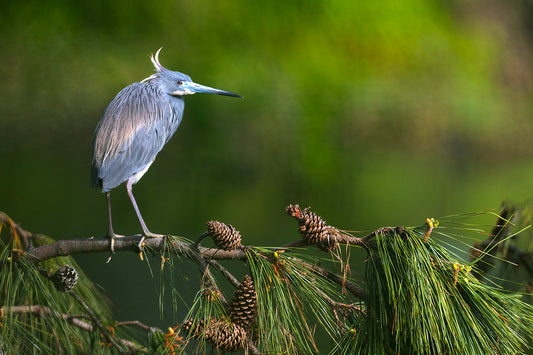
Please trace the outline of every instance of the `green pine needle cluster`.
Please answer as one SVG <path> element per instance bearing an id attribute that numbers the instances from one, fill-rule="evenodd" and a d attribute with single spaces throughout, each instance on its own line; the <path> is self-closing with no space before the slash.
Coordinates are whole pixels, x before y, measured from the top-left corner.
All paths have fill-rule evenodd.
<path id="1" fill-rule="evenodd" d="M 366 267 L 365 283 L 368 294 L 366 301 L 366 315 L 353 318 L 353 327 L 345 336 L 343 346 L 338 348 L 340 353 L 363 354 L 485 354 L 491 353 L 506 354 L 522 353 L 532 339 L 533 307 L 521 301 L 517 295 L 510 295 L 480 282 L 472 275 L 470 266 L 461 263 L 430 238 L 426 242 L 419 231 L 405 228 L 378 235 L 375 239 L 376 247 L 370 254 Z"/>
<path id="2" fill-rule="evenodd" d="M 187 315 L 184 322 L 191 321 L 191 330 L 188 335 L 186 331 L 182 331 L 182 334 L 189 336 L 190 339 L 195 338 L 198 340 L 196 345 L 188 347 L 193 351 L 200 353 L 205 353 L 207 348 L 207 344 L 204 337 L 206 328 L 204 325 L 208 325 L 215 320 L 220 320 L 230 322 L 225 303 L 219 290 L 208 287 L 199 290 Z"/>
<path id="3" fill-rule="evenodd" d="M 0 353 L 10 354 L 85 353 L 109 353 L 109 346 L 101 336 L 96 326 L 91 330 L 83 329 L 68 322 L 64 315 L 80 315 L 79 320 L 91 326 L 91 320 L 83 316 L 86 312 L 71 295 L 56 290 L 52 282 L 42 275 L 37 266 L 24 259 L 20 259 L 11 230 L 4 225 L 0 235 L 0 284 L 3 290 L 0 294 L 0 305 L 3 309 L 0 320 Z M 71 265 L 78 272 L 78 281 L 74 291 L 89 307 L 95 311 L 105 325 L 111 325 L 111 311 L 108 303 L 84 274 L 81 269 L 71 257 L 61 257 L 43 262 L 39 266 L 52 273 L 65 264 Z M 40 235 L 33 238 L 34 247 L 54 242 L 51 238 Z M 35 312 L 31 311 L 29 305 L 34 306 Z M 117 329 L 117 334 L 123 332 Z"/>
<path id="4" fill-rule="evenodd" d="M 509 354 L 524 353 L 533 342 L 533 306 L 523 301 L 520 294 L 513 294 L 501 288 L 487 276 L 484 283 L 478 280 L 476 264 L 485 261 L 482 253 L 498 246 L 491 245 L 484 251 L 473 248 L 472 262 L 467 264 L 444 248 L 452 249 L 457 242 L 465 247 L 473 244 L 465 240 L 469 233 L 487 236 L 481 225 L 468 224 L 468 215 L 451 216 L 446 226 L 436 228 L 428 218 L 428 224 L 417 228 L 382 228 L 365 239 L 368 255 L 365 261 L 363 287 L 365 292 L 355 295 L 345 291 L 340 280 L 324 272 L 339 264 L 350 285 L 357 282 L 350 277 L 348 260 L 352 248 L 347 245 L 345 254 L 338 250 L 328 259 L 309 255 L 308 250 L 288 249 L 275 251 L 263 248 L 247 247 L 242 254 L 245 274 L 251 275 L 254 287 L 254 317 L 248 327 L 232 334 L 230 324 L 231 294 L 223 294 L 217 283 L 224 275 L 234 287 L 238 284 L 221 265 L 205 259 L 193 243 L 182 238 L 170 237 L 165 239 L 165 247 L 160 251 L 145 249 L 143 255 L 159 293 L 160 315 L 164 315 L 163 304 L 171 300 L 174 319 L 167 331 L 147 327 L 139 334 L 112 321 L 109 305 L 71 257 L 60 257 L 42 262 L 38 267 L 22 257 L 24 251 L 12 228 L 0 228 L 0 283 L 4 290 L 0 295 L 0 353 L 115 353 L 120 346 L 107 343 L 105 328 L 98 329 L 97 325 L 104 325 L 121 341 L 128 342 L 128 350 L 146 353 L 162 353 L 207 352 L 211 347 L 226 350 L 244 349 L 253 353 L 318 353 L 324 346 L 315 339 L 327 339 L 334 354 Z M 58 291 L 44 273 L 52 273 L 68 263 L 78 271 L 78 282 L 72 293 Z M 182 263 L 192 261 L 194 271 L 200 266 L 199 292 L 186 294 L 184 284 L 187 279 Z M 212 331 L 221 324 L 220 333 L 228 332 L 225 341 L 239 345 L 233 348 L 223 347 Z M 50 237 L 32 235 L 34 247 L 54 242 Z M 529 227 L 518 227 L 517 233 L 510 230 L 499 242 L 510 241 Z M 190 308 L 182 323 L 176 325 L 181 304 Z M 142 333 L 148 336 L 147 346 L 137 345 Z M 497 263 L 511 263 L 502 255 L 493 255 Z M 72 317 L 89 325 L 85 329 L 72 323 Z M 175 254 L 175 245 L 183 245 L 183 249 Z M 435 235 L 453 242 L 434 240 Z M 510 221 L 498 217 L 504 224 Z"/>
<path id="5" fill-rule="evenodd" d="M 306 354 L 318 352 L 315 341 L 315 334 L 319 326 L 321 332 L 325 332 L 333 339 L 337 339 L 340 329 L 333 311 L 333 302 L 340 302 L 350 303 L 340 291 L 338 286 L 325 277 L 315 274 L 298 259 L 293 257 L 271 252 L 265 253 L 250 251 L 248 255 L 248 261 L 253 277 L 257 295 L 258 309 L 258 345 L 261 350 L 270 353 L 301 353 Z"/>
<path id="6" fill-rule="evenodd" d="M 213 319 L 229 318 L 227 313 L 226 306 L 223 300 L 222 295 L 218 289 L 207 287 L 206 288 L 199 290 L 192 305 L 190 310 L 185 319 L 190 319 L 198 321 L 200 320 L 207 324 Z"/>
<path id="7" fill-rule="evenodd" d="M 169 235 L 164 238 L 164 247 L 162 251 L 157 252 L 145 246 L 141 258 L 147 266 L 154 284 L 154 289 L 157 290 L 160 316 L 162 318 L 166 318 L 165 300 L 170 297 L 171 303 L 172 320 L 178 319 L 178 311 L 185 302 L 182 297 L 180 287 L 184 280 L 183 270 L 184 260 L 188 255 L 187 250 L 182 250 L 178 253 L 173 252 L 175 246 L 181 246 L 182 242 L 191 243 L 191 241 L 185 238 Z"/>

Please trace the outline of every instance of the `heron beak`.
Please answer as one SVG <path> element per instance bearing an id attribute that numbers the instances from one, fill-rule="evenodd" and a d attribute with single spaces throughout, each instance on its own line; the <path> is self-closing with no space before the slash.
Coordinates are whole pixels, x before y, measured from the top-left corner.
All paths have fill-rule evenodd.
<path id="1" fill-rule="evenodd" d="M 233 97 L 237 97 L 241 98 L 243 96 L 230 92 L 213 88 L 195 83 L 191 81 L 186 81 L 181 84 L 179 88 L 181 89 L 172 94 L 181 95 L 199 93 L 203 93 L 220 95 Z"/>

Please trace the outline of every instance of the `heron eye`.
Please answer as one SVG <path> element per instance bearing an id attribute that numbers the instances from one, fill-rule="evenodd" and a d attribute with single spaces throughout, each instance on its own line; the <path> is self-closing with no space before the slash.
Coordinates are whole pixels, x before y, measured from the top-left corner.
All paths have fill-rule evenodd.
<path id="1" fill-rule="evenodd" d="M 181 81 L 177 81 L 178 86 L 179 85 L 182 85 L 184 83 Z"/>

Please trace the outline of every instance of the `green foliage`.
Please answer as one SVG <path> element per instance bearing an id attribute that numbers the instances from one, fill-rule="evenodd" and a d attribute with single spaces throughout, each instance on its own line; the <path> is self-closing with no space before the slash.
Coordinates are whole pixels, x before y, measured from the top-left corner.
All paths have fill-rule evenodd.
<path id="1" fill-rule="evenodd" d="M 153 279 L 159 278 L 159 301 L 162 317 L 169 286 L 174 318 L 167 332 L 136 322 L 146 338 L 138 342 L 142 334 L 124 326 L 112 321 L 109 305 L 70 257 L 50 259 L 36 266 L 25 259 L 22 245 L 27 241 L 16 234 L 17 226 L 5 224 L 0 233 L 0 280 L 5 290 L 0 296 L 1 315 L 0 324 L 1 353 L 26 353 L 102 353 L 117 352 L 117 345 L 109 344 L 106 332 L 110 332 L 131 351 L 158 354 L 163 353 L 208 352 L 210 348 L 230 350 L 247 348 L 251 353 L 315 353 L 323 351 L 324 345 L 316 340 L 323 335 L 329 340 L 331 354 L 511 354 L 524 352 L 533 342 L 533 307 L 522 300 L 521 296 L 493 286 L 494 282 L 482 283 L 474 276 L 483 257 L 474 257 L 469 265 L 442 247 L 445 243 L 440 237 L 457 240 L 471 232 L 483 235 L 485 226 L 468 221 L 473 216 L 495 218 L 495 213 L 458 215 L 443 218 L 440 225 L 430 218 L 425 225 L 415 228 L 384 228 L 356 240 L 364 242 L 368 253 L 365 263 L 364 289 L 359 292 L 349 273 L 351 253 L 356 254 L 352 246 L 333 250 L 328 260 L 306 250 L 286 247 L 276 250 L 254 247 L 231 251 L 204 249 L 184 238 L 166 237 L 159 253 L 147 249 L 143 254 Z M 505 207 L 507 219 L 499 215 L 490 238 L 500 234 L 500 243 L 509 243 L 529 230 L 529 213 L 520 211 L 519 221 L 512 216 L 518 209 Z M 242 312 L 247 299 L 254 299 L 246 307 L 254 307 L 246 327 L 232 322 L 229 293 L 218 286 L 223 276 L 242 293 L 238 293 Z M 72 292 L 58 292 L 46 274 L 68 263 L 78 271 L 79 281 Z M 201 271 L 198 290 L 190 303 L 186 298 L 187 289 L 181 281 L 185 276 L 181 262 L 197 263 Z M 225 265 L 225 260 L 209 259 L 218 253 L 228 253 L 222 257 L 238 260 L 248 276 L 246 292 Z M 183 322 L 175 324 L 180 301 L 189 308 Z M 32 235 L 31 240 L 37 247 L 54 241 L 47 236 Z M 505 259 L 494 254 L 499 263 Z M 333 273 L 340 264 L 339 275 Z M 2 219 L 13 222 L 3 214 Z"/>
<path id="2" fill-rule="evenodd" d="M 253 277 L 257 294 L 258 310 L 258 330 L 257 335 L 260 348 L 270 353 L 310 353 L 317 352 L 316 343 L 316 335 L 317 327 L 326 332 L 333 340 L 337 338 L 339 330 L 339 325 L 336 320 L 334 312 L 334 302 L 345 302 L 350 303 L 345 296 L 341 294 L 338 286 L 328 279 L 315 273 L 297 258 L 270 252 L 266 254 L 250 251 L 248 255 L 248 260 Z"/>
<path id="3" fill-rule="evenodd" d="M 179 287 L 183 282 L 185 275 L 183 267 L 184 261 L 180 255 L 169 251 L 171 244 L 175 241 L 177 246 L 182 242 L 191 242 L 185 238 L 174 236 L 167 236 L 164 241 L 165 245 L 162 251 L 158 253 L 145 246 L 143 253 L 139 256 L 144 261 L 148 268 L 154 284 L 154 288 L 157 290 L 160 315 L 160 318 L 164 318 L 166 309 L 165 304 L 169 297 L 170 301 L 172 315 L 170 319 L 174 321 L 179 318 L 177 313 L 181 305 L 187 304 L 183 297 L 183 291 Z M 188 252 L 182 252 L 186 257 Z"/>
<path id="4" fill-rule="evenodd" d="M 0 284 L 3 290 L 0 295 L 0 306 L 3 310 L 0 320 L 0 337 L 1 341 L 0 352 L 5 353 L 43 354 L 66 353 L 109 353 L 110 349 L 95 326 L 92 331 L 75 326 L 67 321 L 64 316 L 73 316 L 91 326 L 91 322 L 85 315 L 85 310 L 67 293 L 57 291 L 52 282 L 45 278 L 37 266 L 22 258 L 18 238 L 5 225 L 0 236 Z M 70 265 L 76 269 L 78 274 L 78 281 L 75 291 L 85 302 L 87 306 L 95 311 L 104 324 L 112 326 L 110 305 L 98 291 L 71 257 L 62 257 L 43 262 L 39 265 L 48 271 L 54 271 L 64 265 Z M 51 238 L 41 235 L 32 238 L 35 247 L 53 242 Z M 30 311 L 30 306 L 37 306 L 36 311 Z M 119 329 L 116 334 L 125 334 Z"/>
<path id="5" fill-rule="evenodd" d="M 213 319 L 220 319 L 228 317 L 226 306 L 223 300 L 220 290 L 211 287 L 207 287 L 199 290 L 192 305 L 190 310 L 185 319 L 191 319 L 195 321 L 200 321 L 207 325 Z"/>
<path id="6" fill-rule="evenodd" d="M 352 332 L 347 332 L 339 352 L 345 353 L 400 354 L 478 354 L 493 353 L 510 354 L 521 353 L 532 338 L 531 330 L 533 326 L 533 307 L 521 301 L 519 295 L 510 295 L 480 282 L 472 275 L 470 266 L 466 266 L 431 239 L 424 241 L 419 231 L 405 228 L 378 235 L 375 239 L 377 249 L 371 252 L 366 268 L 365 283 L 368 294 L 366 301 L 366 315 L 353 318 Z"/>

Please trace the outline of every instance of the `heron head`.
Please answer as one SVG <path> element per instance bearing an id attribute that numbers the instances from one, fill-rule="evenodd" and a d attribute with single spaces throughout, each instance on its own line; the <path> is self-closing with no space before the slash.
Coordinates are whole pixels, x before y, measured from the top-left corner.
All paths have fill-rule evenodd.
<path id="1" fill-rule="evenodd" d="M 155 56 L 151 56 L 151 59 L 156 71 L 155 75 L 150 78 L 155 77 L 157 81 L 165 93 L 172 96 L 176 96 L 191 95 L 197 93 L 204 93 L 213 94 L 236 97 L 241 97 L 240 95 L 226 91 L 213 88 L 195 83 L 192 80 L 189 76 L 180 72 L 168 70 L 161 65 L 159 61 L 159 54 L 162 48 L 161 48 L 156 52 Z"/>

